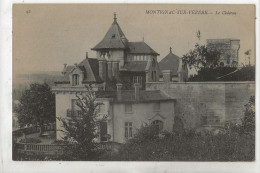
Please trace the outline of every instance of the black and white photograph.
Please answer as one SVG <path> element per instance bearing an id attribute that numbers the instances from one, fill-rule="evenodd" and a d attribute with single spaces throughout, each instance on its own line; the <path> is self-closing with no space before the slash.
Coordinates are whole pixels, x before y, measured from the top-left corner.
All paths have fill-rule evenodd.
<path id="1" fill-rule="evenodd" d="M 27 161 L 50 162 L 79 161 L 84 164 L 90 163 L 114 163 L 118 161 L 125 163 L 139 163 L 214 162 L 254 163 L 256 159 L 256 71 L 256 8 L 254 4 L 51 4 L 43 3 L 39 4 L 13 3 L 12 8 L 12 101 L 11 105 L 12 115 L 4 115 L 12 117 L 11 148 L 11 160 L 15 163 L 31 163 Z"/>

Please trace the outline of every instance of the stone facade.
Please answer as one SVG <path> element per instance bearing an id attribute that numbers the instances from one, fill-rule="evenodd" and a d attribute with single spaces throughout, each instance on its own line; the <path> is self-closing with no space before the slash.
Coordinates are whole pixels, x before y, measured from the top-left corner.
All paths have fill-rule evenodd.
<path id="1" fill-rule="evenodd" d="M 220 52 L 220 61 L 221 65 L 228 66 L 237 66 L 239 63 L 239 53 L 238 53 L 240 46 L 240 40 L 238 39 L 207 39 L 207 47 L 208 51 L 213 51 L 215 50 Z"/>
<path id="2" fill-rule="evenodd" d="M 255 95 L 255 82 L 191 82 L 185 83 L 181 82 L 177 83 L 165 83 L 155 82 L 153 83 L 146 83 L 146 90 L 160 90 L 164 92 L 170 96 L 176 98 L 176 108 L 175 112 L 177 116 L 183 116 L 185 121 L 186 128 L 194 128 L 203 125 L 202 118 L 206 116 L 217 117 L 219 122 L 215 123 L 217 125 L 223 125 L 227 121 L 234 121 L 238 120 L 243 117 L 245 108 L 244 105 L 248 102 L 250 97 Z"/>

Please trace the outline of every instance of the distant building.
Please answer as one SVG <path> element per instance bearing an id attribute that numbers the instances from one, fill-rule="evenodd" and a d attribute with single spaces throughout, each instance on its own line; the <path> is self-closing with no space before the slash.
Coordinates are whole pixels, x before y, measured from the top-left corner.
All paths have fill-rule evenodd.
<path id="1" fill-rule="evenodd" d="M 223 66 L 237 66 L 239 63 L 239 56 L 240 40 L 238 39 L 207 39 L 207 50 L 210 51 L 219 51 L 220 53 L 220 65 Z"/>
<path id="2" fill-rule="evenodd" d="M 170 48 L 170 51 L 168 55 L 162 59 L 159 63 L 159 67 L 162 73 L 161 77 L 161 81 L 168 82 L 184 82 L 188 80 L 188 70 L 187 65 L 186 65 L 182 63 L 182 59 L 180 58 L 176 55 L 172 53 L 172 48 Z"/>

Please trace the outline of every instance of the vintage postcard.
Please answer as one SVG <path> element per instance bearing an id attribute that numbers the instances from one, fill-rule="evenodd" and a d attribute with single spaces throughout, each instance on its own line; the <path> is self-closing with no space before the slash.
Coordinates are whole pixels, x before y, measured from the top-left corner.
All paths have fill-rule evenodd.
<path id="1" fill-rule="evenodd" d="M 179 161 L 214 162 L 255 162 L 255 60 L 256 56 L 255 19 L 255 5 L 249 4 L 240 5 L 152 4 L 14 4 L 12 11 L 12 46 L 12 69 L 13 74 L 12 99 L 12 129 L 13 161 L 115 161 L 151 161 L 174 162 Z"/>

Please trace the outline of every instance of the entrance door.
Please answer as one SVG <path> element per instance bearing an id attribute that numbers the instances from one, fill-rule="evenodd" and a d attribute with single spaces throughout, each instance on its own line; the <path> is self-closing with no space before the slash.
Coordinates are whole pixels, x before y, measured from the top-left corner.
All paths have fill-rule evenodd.
<path id="1" fill-rule="evenodd" d="M 100 140 L 103 141 L 107 141 L 107 122 L 103 121 L 101 122 L 100 123 Z"/>

